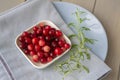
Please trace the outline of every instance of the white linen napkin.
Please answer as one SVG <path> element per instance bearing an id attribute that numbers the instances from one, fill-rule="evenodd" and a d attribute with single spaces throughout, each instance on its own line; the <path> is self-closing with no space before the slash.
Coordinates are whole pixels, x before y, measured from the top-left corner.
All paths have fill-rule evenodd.
<path id="1" fill-rule="evenodd" d="M 40 70 L 34 68 L 25 58 L 16 47 L 15 44 L 15 39 L 17 35 L 38 22 L 42 20 L 49 20 L 56 24 L 66 35 L 72 34 L 73 32 L 69 29 L 60 16 L 52 4 L 52 3 L 47 0 L 32 0 L 34 1 L 27 2 L 18 7 L 15 8 L 2 14 L 1 13 L 0 20 L 0 62 L 1 60 L 0 67 L 0 80 L 40 80 L 62 80 L 62 75 L 57 72 L 53 69 L 54 65 L 54 64 L 51 65 L 44 69 Z M 71 74 L 71 75 L 66 77 L 65 80 L 97 80 L 101 77 L 107 73 L 111 70 L 106 64 L 91 52 L 91 59 L 85 62 L 84 64 L 89 68 L 90 72 L 91 73 L 87 73 L 84 71 L 80 73 L 76 72 L 76 74 Z M 64 55 L 59 61 L 66 58 L 68 55 Z M 6 77 L 2 77 L 3 73 L 4 75 L 7 73 Z M 78 41 L 76 40 L 72 40 L 73 43 Z M 3 69 L 4 66 L 4 71 Z M 5 71 L 6 69 L 6 73 Z M 10 79 L 7 79 L 8 78 Z"/>

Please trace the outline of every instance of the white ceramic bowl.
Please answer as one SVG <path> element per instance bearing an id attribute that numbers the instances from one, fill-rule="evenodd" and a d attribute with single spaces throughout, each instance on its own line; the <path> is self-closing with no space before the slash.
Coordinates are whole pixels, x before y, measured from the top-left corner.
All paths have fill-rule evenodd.
<path id="1" fill-rule="evenodd" d="M 17 47 L 20 51 L 25 57 L 34 67 L 38 69 L 42 69 L 48 66 L 57 60 L 69 51 L 71 47 L 65 51 L 65 52 L 58 56 L 53 59 L 52 61 L 45 64 L 43 64 L 39 62 L 38 63 L 34 62 L 33 61 L 31 56 L 25 54 L 19 46 L 20 44 L 19 40 L 18 40 L 20 36 L 22 33 L 18 35 L 16 39 L 15 43 Z M 35 26 L 41 24 L 39 23 L 44 23 L 45 25 L 49 25 L 54 28 L 58 30 L 60 30 L 55 24 L 50 21 L 46 20 L 42 20 L 44 21 L 41 21 L 38 23 L 34 25 Z M 70 44 L 71 46 L 71 42 L 65 34 L 63 32 L 63 37 L 65 38 L 66 42 Z M 32 27 L 31 27 L 24 31 L 31 32 L 33 27 L 33 25 Z"/>

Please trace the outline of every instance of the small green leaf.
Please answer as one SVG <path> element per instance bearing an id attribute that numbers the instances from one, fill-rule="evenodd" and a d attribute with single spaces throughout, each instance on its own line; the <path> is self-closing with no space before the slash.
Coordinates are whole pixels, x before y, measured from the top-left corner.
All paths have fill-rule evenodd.
<path id="1" fill-rule="evenodd" d="M 90 29 L 86 27 L 81 27 L 81 30 L 84 31 L 90 31 Z"/>
<path id="2" fill-rule="evenodd" d="M 80 68 L 82 66 L 78 64 L 77 63 L 77 68 Z"/>
<path id="3" fill-rule="evenodd" d="M 74 48 L 78 46 L 78 44 L 72 44 L 72 48 Z"/>
<path id="4" fill-rule="evenodd" d="M 81 11 L 78 12 L 81 14 L 83 14 L 87 12 Z"/>
<path id="5" fill-rule="evenodd" d="M 82 52 L 79 53 L 80 55 L 81 60 L 84 60 L 84 53 Z"/>
<path id="6" fill-rule="evenodd" d="M 76 25 L 74 23 L 70 23 L 69 22 L 68 27 L 72 27 Z"/>
<path id="7" fill-rule="evenodd" d="M 94 41 L 97 41 L 94 39 L 90 39 L 85 37 L 85 42 L 87 43 L 94 44 Z"/>
<path id="8" fill-rule="evenodd" d="M 81 23 L 85 21 L 86 20 L 90 20 L 86 18 L 80 18 L 79 22 L 80 20 L 80 24 Z"/>
<path id="9" fill-rule="evenodd" d="M 88 52 L 84 52 L 88 60 L 90 60 L 90 54 Z"/>
<path id="10" fill-rule="evenodd" d="M 76 35 L 74 34 L 72 34 L 68 36 L 69 39 L 70 37 L 70 39 L 74 37 L 76 37 Z"/>
<path id="11" fill-rule="evenodd" d="M 83 69 L 88 73 L 89 73 L 89 69 L 85 66 L 83 64 Z"/>

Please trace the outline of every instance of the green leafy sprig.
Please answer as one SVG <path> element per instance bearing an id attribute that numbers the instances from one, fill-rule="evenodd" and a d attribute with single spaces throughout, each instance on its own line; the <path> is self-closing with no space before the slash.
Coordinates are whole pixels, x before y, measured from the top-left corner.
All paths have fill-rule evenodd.
<path id="1" fill-rule="evenodd" d="M 84 32 L 86 31 L 90 31 L 90 30 L 89 28 L 80 26 L 85 20 L 90 20 L 86 18 L 81 18 L 80 15 L 86 13 L 78 10 L 80 9 L 77 9 L 75 13 L 74 14 L 76 18 L 77 23 L 70 23 L 69 22 L 68 27 L 70 27 L 74 28 L 77 32 L 77 34 L 73 34 L 68 36 L 71 40 L 74 36 L 75 37 L 79 40 L 79 44 L 72 44 L 71 50 L 69 52 L 70 55 L 69 58 L 68 58 L 65 60 L 57 64 L 56 67 L 57 71 L 58 71 L 64 75 L 65 76 L 75 71 L 79 71 L 84 70 L 89 73 L 89 69 L 84 65 L 80 62 L 85 60 L 85 59 L 89 60 L 90 58 L 89 49 L 91 48 L 86 47 L 85 44 L 87 43 L 92 44 L 94 43 L 94 39 L 90 39 L 85 36 Z"/>

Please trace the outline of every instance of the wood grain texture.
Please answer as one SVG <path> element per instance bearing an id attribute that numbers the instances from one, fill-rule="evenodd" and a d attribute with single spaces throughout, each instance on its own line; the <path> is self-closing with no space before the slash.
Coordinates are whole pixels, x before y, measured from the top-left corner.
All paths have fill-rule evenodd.
<path id="1" fill-rule="evenodd" d="M 0 12 L 2 12 L 11 8 L 23 2 L 25 0 L 0 0 Z"/>
<path id="2" fill-rule="evenodd" d="M 74 3 L 79 5 L 87 9 L 92 12 L 94 7 L 94 4 L 95 0 L 61 0 L 64 1 Z"/>
<path id="3" fill-rule="evenodd" d="M 104 79 L 105 80 L 119 80 L 119 76 L 120 76 L 119 72 L 120 56 L 120 34 L 119 36 L 120 32 L 120 0 L 97 0 L 96 5 L 94 9 L 94 13 L 100 20 L 104 26 L 104 27 L 106 30 L 108 37 L 109 46 L 108 53 L 107 57 L 106 62 L 112 69 L 112 71 L 109 76 Z"/>
<path id="4" fill-rule="evenodd" d="M 119 67 L 118 76 L 118 80 L 120 80 L 120 65 L 119 63 Z"/>

